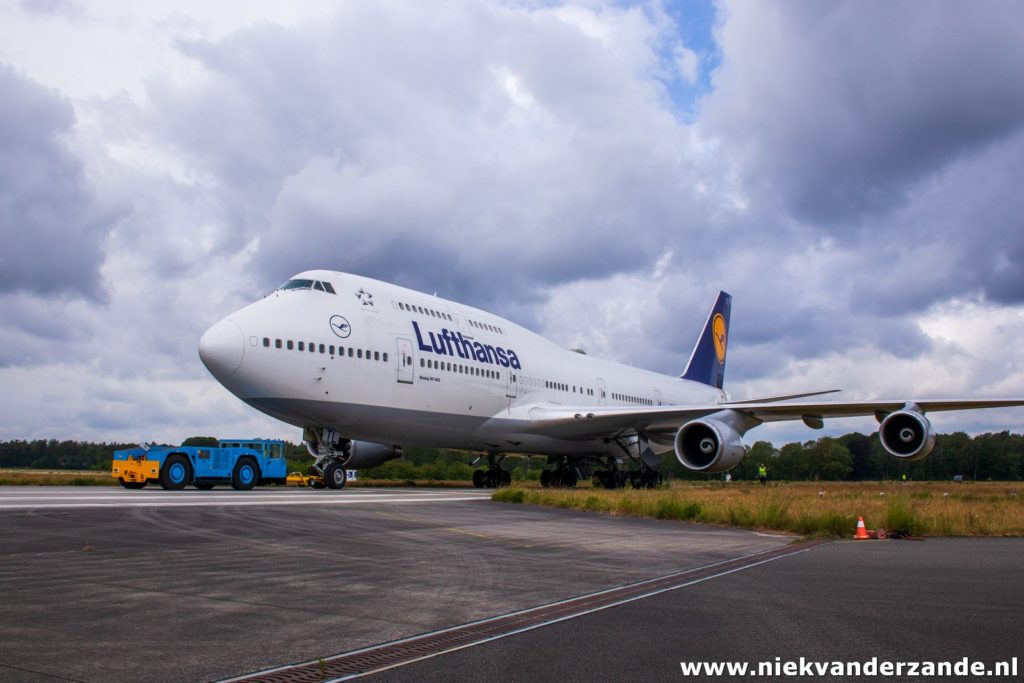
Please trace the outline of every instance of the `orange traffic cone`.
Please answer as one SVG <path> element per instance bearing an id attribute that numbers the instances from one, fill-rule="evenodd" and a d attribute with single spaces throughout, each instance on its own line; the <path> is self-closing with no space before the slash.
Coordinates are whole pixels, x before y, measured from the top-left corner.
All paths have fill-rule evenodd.
<path id="1" fill-rule="evenodd" d="M 867 532 L 864 521 L 862 516 L 859 516 L 855 534 L 854 537 L 855 540 L 867 540 L 870 538 Z"/>

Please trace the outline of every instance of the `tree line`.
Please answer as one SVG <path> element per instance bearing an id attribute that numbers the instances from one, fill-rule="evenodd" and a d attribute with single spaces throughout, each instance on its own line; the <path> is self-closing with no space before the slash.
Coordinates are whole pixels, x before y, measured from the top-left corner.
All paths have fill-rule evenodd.
<path id="1" fill-rule="evenodd" d="M 1024 480 L 1024 435 L 1004 432 L 983 434 L 972 437 L 962 432 L 936 435 L 936 446 L 929 456 L 914 462 L 904 462 L 888 454 L 882 446 L 877 433 L 866 435 L 856 432 L 837 437 L 824 437 L 811 441 L 790 443 L 778 448 L 765 441 L 755 442 L 748 450 L 747 456 L 730 473 L 733 479 L 756 480 L 758 467 L 763 463 L 767 467 L 769 479 L 797 481 L 818 480 L 835 481 L 890 480 L 906 478 L 914 480 L 950 480 L 959 476 L 966 480 Z M 679 465 L 670 453 L 664 468 L 678 478 L 703 478 L 707 475 L 695 475 Z"/>
<path id="2" fill-rule="evenodd" d="M 748 450 L 747 456 L 729 473 L 733 479 L 756 480 L 758 466 L 765 463 L 770 479 L 795 481 L 816 480 L 847 481 L 899 479 L 904 475 L 913 480 L 950 480 L 957 476 L 970 480 L 1024 480 L 1024 435 L 1004 431 L 972 437 L 962 432 L 937 435 L 935 449 L 927 458 L 911 463 L 902 462 L 884 452 L 876 432 L 870 436 L 858 433 L 787 444 L 778 449 L 766 441 L 757 441 Z M 137 444 L 96 443 L 66 440 L 0 440 L 0 468 L 108 470 L 114 450 L 130 448 Z M 476 454 L 428 448 L 406 448 L 404 457 L 360 473 L 365 478 L 439 480 L 468 480 L 476 467 L 486 467 L 486 460 Z M 543 457 L 508 457 L 502 464 L 517 480 L 538 479 L 546 461 Z M 706 479 L 708 475 L 693 473 L 682 467 L 671 452 L 663 456 L 661 472 L 676 479 Z M 288 444 L 286 451 L 290 469 L 304 470 L 313 462 L 302 444 Z M 189 437 L 182 445 L 216 445 L 215 437 Z"/>

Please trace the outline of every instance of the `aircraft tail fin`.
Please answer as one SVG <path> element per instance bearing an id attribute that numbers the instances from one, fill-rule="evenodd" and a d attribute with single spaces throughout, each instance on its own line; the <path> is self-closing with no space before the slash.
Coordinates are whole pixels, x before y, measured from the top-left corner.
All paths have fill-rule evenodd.
<path id="1" fill-rule="evenodd" d="M 722 290 L 709 314 L 703 329 L 695 345 L 685 370 L 680 378 L 699 382 L 719 388 L 723 388 L 728 334 L 732 297 Z"/>

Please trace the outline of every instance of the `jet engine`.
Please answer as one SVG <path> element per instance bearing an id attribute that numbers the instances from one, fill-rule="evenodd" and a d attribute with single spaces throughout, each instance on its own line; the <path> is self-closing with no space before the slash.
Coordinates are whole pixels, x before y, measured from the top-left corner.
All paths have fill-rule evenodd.
<path id="1" fill-rule="evenodd" d="M 905 408 L 888 414 L 882 421 L 879 428 L 879 434 L 882 445 L 888 453 L 902 460 L 909 461 L 915 461 L 924 458 L 933 450 L 935 443 L 935 435 L 928 419 L 918 410 Z"/>
<path id="2" fill-rule="evenodd" d="M 389 460 L 402 457 L 402 448 L 398 446 L 372 442 L 352 440 L 347 443 L 344 448 L 346 454 L 341 463 L 348 469 L 358 470 L 376 467 Z"/>
<path id="3" fill-rule="evenodd" d="M 709 473 L 725 472 L 738 464 L 745 454 L 745 450 L 740 433 L 730 425 L 712 418 L 705 418 L 688 422 L 679 429 L 674 440 L 674 446 L 677 459 L 682 465 L 690 470 Z"/>

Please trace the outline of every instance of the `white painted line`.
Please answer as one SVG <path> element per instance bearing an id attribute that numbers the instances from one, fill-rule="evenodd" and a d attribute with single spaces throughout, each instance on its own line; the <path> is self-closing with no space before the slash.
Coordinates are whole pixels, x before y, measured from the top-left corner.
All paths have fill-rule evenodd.
<path id="1" fill-rule="evenodd" d="M 29 502 L 20 502 L 0 503 L 0 510 L 65 509 L 92 508 L 142 508 L 165 507 L 256 507 L 279 506 L 327 506 L 369 503 L 379 504 L 420 503 L 439 503 L 490 500 L 490 495 L 461 495 L 448 497 L 428 496 L 377 496 L 365 495 L 356 497 L 329 497 L 302 499 L 276 497 L 272 499 L 264 498 L 203 498 L 148 500 L 121 499 L 114 502 L 101 502 L 105 499 L 78 499 L 74 502 L 58 499 L 47 499 Z"/>

